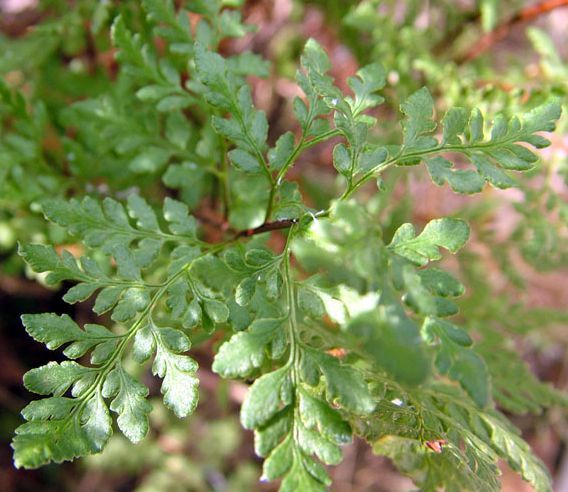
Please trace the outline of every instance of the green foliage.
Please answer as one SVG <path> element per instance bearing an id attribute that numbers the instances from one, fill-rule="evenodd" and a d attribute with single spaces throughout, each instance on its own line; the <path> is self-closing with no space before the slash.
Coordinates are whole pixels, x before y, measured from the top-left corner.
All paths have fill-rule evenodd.
<path id="1" fill-rule="evenodd" d="M 561 394 L 537 381 L 515 355 L 495 358 L 497 328 L 471 322 L 466 302 L 462 282 L 438 263 L 451 253 L 460 258 L 471 233 L 467 221 L 454 217 L 435 218 L 417 227 L 390 209 L 394 183 L 384 186 L 382 173 L 398 178 L 423 162 L 433 182 L 464 194 L 481 193 L 486 182 L 498 189 L 518 186 L 528 194 L 519 176 L 535 168 L 538 157 L 527 146 L 540 149 L 551 144 L 541 133 L 553 131 L 561 110 L 555 99 L 515 116 L 496 115 L 490 124 L 481 110 L 452 107 L 438 119 L 433 98 L 426 87 L 412 92 L 400 106 L 401 130 L 395 139 L 377 144 L 377 107 L 384 103 L 387 70 L 374 60 L 348 79 L 349 94 L 343 94 L 329 74 L 332 65 L 325 51 L 313 38 L 306 42 L 295 79 L 303 94 L 291 102 L 298 130 L 272 135 L 265 112 L 256 107 L 248 76 L 267 77 L 268 63 L 249 52 L 223 57 L 220 42 L 252 31 L 226 2 L 162 2 L 150 0 L 93 12 L 101 31 L 109 32 L 119 73 L 100 90 L 88 91 L 67 107 L 50 109 L 49 125 L 44 123 L 42 103 L 27 106 L 25 97 L 4 84 L 0 87 L 2 126 L 9 128 L 0 138 L 1 187 L 18 197 L 22 209 L 40 209 L 58 233 L 58 240 L 44 236 L 20 245 L 20 255 L 46 285 L 69 288 L 62 299 L 69 304 L 88 302 L 103 324 L 78 324 L 66 314 L 26 314 L 21 319 L 30 336 L 69 359 L 30 370 L 23 379 L 27 389 L 44 397 L 25 406 L 13 443 L 15 466 L 33 468 L 102 452 L 112 436 L 114 416 L 119 431 L 133 443 L 149 434 L 150 392 L 139 376 L 145 369 L 161 380 L 162 403 L 180 419 L 194 413 L 198 400 L 197 362 L 188 354 L 193 345 L 212 340 L 215 351 L 212 370 L 224 378 L 251 382 L 240 416 L 242 427 L 255 431 L 255 452 L 264 459 L 263 480 L 281 479 L 280 491 L 320 491 L 332 484 L 325 466 L 341 462 L 341 447 L 359 435 L 425 490 L 498 490 L 498 459 L 504 459 L 538 490 L 550 490 L 549 474 L 495 405 L 520 413 L 567 402 Z M 312 208 L 287 174 L 308 148 L 336 137 L 331 157 L 342 191 L 321 208 Z M 210 242 L 202 207 L 206 202 L 225 220 L 216 242 Z M 42 145 L 44 128 L 56 122 L 64 151 L 45 155 Z M 374 180 L 381 190 L 370 200 L 356 199 L 358 190 Z M 525 379 L 539 398 L 509 384 L 515 377 Z M 483 4 L 484 26 L 492 26 L 490 1 Z M 284 232 L 285 244 L 271 248 L 268 238 Z M 33 176 L 28 191 L 18 192 L 24 172 Z M 476 290 L 486 291 L 467 269 L 459 277 L 471 278 Z M 355 13 L 359 16 L 369 2 L 362 2 Z M 502 371 L 503 365 L 513 368 L 511 377 Z M 507 317 L 495 309 L 495 320 Z M 64 136 L 71 128 L 76 138 Z"/>
<path id="2" fill-rule="evenodd" d="M 419 236 L 415 235 L 414 227 L 410 224 L 403 224 L 396 232 L 389 246 L 394 253 L 405 258 L 419 266 L 424 266 L 430 261 L 440 260 L 442 256 L 439 252 L 438 247 L 442 247 L 455 254 L 466 243 L 469 236 L 469 229 L 466 223 L 461 220 L 445 218 L 429 222 Z"/>
<path id="3" fill-rule="evenodd" d="M 448 490 L 501 490 L 495 463 L 496 458 L 502 458 L 538 490 L 550 490 L 548 473 L 544 465 L 531 454 L 528 446 L 519 437 L 507 421 L 494 411 L 483 411 L 467 402 L 464 395 L 455 388 L 437 385 L 421 394 L 418 390 L 412 395 L 394 387 L 388 381 L 383 379 L 380 386 L 386 399 L 382 402 L 381 417 L 362 420 L 355 424 L 364 437 L 373 443 L 374 453 L 389 456 L 399 468 L 410 476 L 424 489 L 433 490 L 441 486 Z M 442 447 L 437 451 L 433 451 L 425 444 L 436 442 Z"/>

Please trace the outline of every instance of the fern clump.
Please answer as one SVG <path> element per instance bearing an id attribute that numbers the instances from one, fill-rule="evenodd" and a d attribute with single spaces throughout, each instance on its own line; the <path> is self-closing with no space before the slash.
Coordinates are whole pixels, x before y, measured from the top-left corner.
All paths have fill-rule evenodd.
<path id="1" fill-rule="evenodd" d="M 448 255 L 459 255 L 471 235 L 467 221 L 455 216 L 434 218 L 422 227 L 400 222 L 390 231 L 382 225 L 374 203 L 357 192 L 373 181 L 381 195 L 386 172 L 398 168 L 398 177 L 423 165 L 434 183 L 462 194 L 480 193 L 488 186 L 501 189 L 517 186 L 520 174 L 533 168 L 539 157 L 532 151 L 550 145 L 543 132 L 553 132 L 561 108 L 552 100 L 521 115 L 488 117 L 479 110 L 454 107 L 438 118 L 430 92 L 422 87 L 400 105 L 400 143 L 377 144 L 375 108 L 382 104 L 387 71 L 377 62 L 362 68 L 348 80 L 349 93 L 339 90 L 329 72 L 332 62 L 314 39 L 306 41 L 295 80 L 303 93 L 292 105 L 298 127 L 273 138 L 265 113 L 255 106 L 247 76 L 267 76 L 269 65 L 255 54 L 220 55 L 221 40 L 250 32 L 237 10 L 222 9 L 222 2 L 192 2 L 177 12 L 173 2 L 145 0 L 136 15 L 126 8 L 112 20 L 112 40 L 118 65 L 117 82 L 104 92 L 61 109 L 61 122 L 76 127 L 76 139 L 65 144 L 76 155 L 73 171 L 89 182 L 86 163 L 93 162 L 115 191 L 134 183 L 138 189 L 107 197 L 71 183 L 62 197 L 41 197 L 54 183 L 34 174 L 38 192 L 32 197 L 51 224 L 80 246 L 80 255 L 49 244 L 27 243 L 20 246 L 20 255 L 47 285 L 71 285 L 62 298 L 69 304 L 89 302 L 101 322 L 81 326 L 64 313 L 26 314 L 21 318 L 29 335 L 67 358 L 29 371 L 23 381 L 28 390 L 43 397 L 27 405 L 12 444 L 16 467 L 33 468 L 101 452 L 116 428 L 135 444 L 149 433 L 149 391 L 131 367 L 148 367 L 160 381 L 164 405 L 181 418 L 188 417 L 198 405 L 199 370 L 191 354 L 192 342 L 222 337 L 211 368 L 222 377 L 252 382 L 240 413 L 243 427 L 254 431 L 256 453 L 264 459 L 262 480 L 281 480 L 281 491 L 323 491 L 331 482 L 325 467 L 342 461 L 341 446 L 360 436 L 425 490 L 499 490 L 497 461 L 503 459 L 537 490 L 550 490 L 549 474 L 495 404 L 514 410 L 534 409 L 530 393 L 514 406 L 516 387 L 503 394 L 502 376 L 484 336 L 478 345 L 466 315 L 457 317 L 467 285 L 435 263 Z M 334 138 L 332 162 L 343 188 L 326 208 L 312 208 L 288 173 L 309 148 Z M 210 196 L 217 196 L 226 220 L 219 242 L 208 242 L 197 206 Z M 14 128 L 34 139 L 34 121 L 21 105 L 20 96 L 3 87 L 3 97 L 21 123 Z M 532 378 L 528 381 L 548 397 L 535 405 L 566 405 L 565 396 Z M 157 199 L 152 186 L 160 181 L 174 198 Z M 267 247 L 269 236 L 285 235 L 280 247 Z M 5 186 L 17 187 L 19 172 L 15 167 Z M 507 353 L 512 365 L 526 370 L 515 353 Z M 159 50 L 152 41 L 158 37 L 163 45 Z"/>

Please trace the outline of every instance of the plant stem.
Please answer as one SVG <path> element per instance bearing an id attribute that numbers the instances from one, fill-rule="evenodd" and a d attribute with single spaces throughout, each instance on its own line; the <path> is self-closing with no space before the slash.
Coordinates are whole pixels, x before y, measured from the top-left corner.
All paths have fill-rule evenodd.
<path id="1" fill-rule="evenodd" d="M 227 158 L 227 150 L 225 141 L 223 138 L 219 138 L 222 149 L 221 166 L 221 173 L 218 177 L 222 184 L 223 208 L 223 217 L 226 221 L 228 218 L 231 206 L 231 202 L 229 180 L 229 172 Z"/>
<path id="2" fill-rule="evenodd" d="M 309 140 L 305 140 L 304 133 L 293 151 L 277 174 L 276 178 L 271 188 L 268 203 L 267 210 L 265 216 L 265 223 L 269 223 L 274 206 L 274 202 L 276 197 L 276 193 L 281 183 L 288 171 L 293 165 L 297 157 L 306 149 L 330 138 L 341 135 L 343 133 L 338 129 L 334 128 Z"/>
<path id="3" fill-rule="evenodd" d="M 471 49 L 454 61 L 459 65 L 468 62 L 478 57 L 487 51 L 495 44 L 506 37 L 514 26 L 520 23 L 528 22 L 559 7 L 564 7 L 568 6 L 568 0 L 544 0 L 534 5 L 526 6 L 519 11 L 506 21 L 496 27 L 490 32 L 481 37 L 477 42 L 473 44 Z"/>

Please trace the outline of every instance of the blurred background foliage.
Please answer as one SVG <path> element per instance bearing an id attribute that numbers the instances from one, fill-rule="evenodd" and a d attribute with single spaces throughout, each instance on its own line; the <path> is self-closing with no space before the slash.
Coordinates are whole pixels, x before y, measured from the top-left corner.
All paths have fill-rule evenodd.
<path id="1" fill-rule="evenodd" d="M 471 223 L 474 235 L 466 250 L 447 266 L 461 274 L 469 293 L 459 304 L 469 325 L 479 334 L 478 347 L 496 374 L 507 374 L 508 380 L 493 379 L 503 411 L 537 413 L 513 419 L 552 472 L 559 490 L 568 490 L 568 427 L 563 410 L 538 411 L 554 394 L 537 384 L 529 369 L 507 354 L 521 353 L 538 376 L 560 388 L 568 388 L 568 290 L 565 285 L 568 259 L 568 2 L 509 0 L 305 0 L 225 0 L 227 8 L 243 5 L 245 22 L 258 26 L 255 31 L 220 45 L 227 54 L 249 49 L 273 62 L 267 79 L 252 78 L 255 103 L 266 111 L 274 135 L 293 128 L 291 102 L 299 90 L 292 81 L 301 48 L 308 37 L 314 37 L 328 50 L 339 85 L 361 65 L 379 60 L 387 68 L 386 104 L 379 109 L 376 139 L 384 144 L 395 143 L 400 133 L 394 122 L 400 101 L 425 84 L 434 95 L 439 115 L 451 106 L 478 107 L 489 113 L 526 111 L 552 96 L 560 99 L 565 109 L 558 129 L 536 170 L 524 175 L 520 188 L 497 193 L 488 187 L 479 198 L 457 196 L 415 172 L 400 179 L 385 178 L 385 192 L 372 197 L 372 205 L 382 212 L 382 226 L 387 234 L 406 221 L 424 224 L 433 218 L 457 212 Z M 132 80 L 119 72 L 109 38 L 110 21 L 118 11 L 147 38 L 155 36 L 141 15 L 139 2 L 102 0 L 1 0 L 0 7 L 0 354 L 3 365 L 0 377 L 1 490 L 146 491 L 240 491 L 273 489 L 256 482 L 261 467 L 253 452 L 250 433 L 242 432 L 236 415 L 246 389 L 245 385 L 220 381 L 210 370 L 212 347 L 200 346 L 195 354 L 201 366 L 202 395 L 198 412 L 189 420 L 176 420 L 155 400 L 151 435 L 135 449 L 116 435 L 104 453 L 77 463 L 31 471 L 13 470 L 8 443 L 25 400 L 20 376 L 29 368 L 49 360 L 45 350 L 26 336 L 17 317 L 22 312 L 50 311 L 71 312 L 77 320 L 91 321 L 88 306 L 65 307 L 55 291 L 38 286 L 17 255 L 17 242 L 68 242 L 62 230 L 43 221 L 38 203 L 44 196 L 71 196 L 88 192 L 122 199 L 133 187 L 155 199 L 173 191 L 195 207 L 215 182 L 190 162 L 207 155 L 208 132 L 199 128 L 199 120 L 179 118 L 179 113 L 157 113 L 133 97 Z M 335 491 L 409 491 L 413 486 L 358 441 L 345 449 L 345 462 L 332 470 Z M 326 203 L 336 192 L 330 143 L 310 150 L 291 172 L 315 207 Z M 162 74 L 148 73 L 143 76 L 164 87 L 163 109 L 177 96 Z M 504 489 L 514 491 L 525 490 L 513 475 L 504 470 Z M 512 373 L 525 392 L 513 398 L 507 391 Z M 139 145 L 153 145 L 153 156 L 137 155 Z M 188 155 L 187 149 L 197 146 L 201 156 Z M 183 184 L 189 172 L 193 176 L 192 187 Z M 187 132 L 195 143 L 179 142 Z M 196 211 L 206 216 L 207 209 L 200 205 Z M 156 395 L 156 383 L 145 381 Z M 89 115 L 89 129 L 82 126 Z"/>

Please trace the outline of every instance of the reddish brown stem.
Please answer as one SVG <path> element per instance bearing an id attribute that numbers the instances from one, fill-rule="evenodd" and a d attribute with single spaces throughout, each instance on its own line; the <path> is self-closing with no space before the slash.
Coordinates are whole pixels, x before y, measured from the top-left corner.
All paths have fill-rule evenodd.
<path id="1" fill-rule="evenodd" d="M 528 22 L 559 7 L 568 7 L 568 0 L 544 0 L 534 5 L 528 6 L 522 9 L 510 18 L 482 37 L 474 44 L 470 50 L 456 60 L 456 64 L 462 64 L 470 61 L 478 57 L 489 49 L 499 41 L 505 38 L 513 27 L 518 24 Z"/>
<path id="2" fill-rule="evenodd" d="M 298 219 L 286 219 L 277 221 L 265 223 L 255 228 L 248 229 L 241 231 L 236 234 L 235 238 L 250 237 L 254 235 L 266 232 L 285 229 L 289 228 L 298 222 Z"/>

